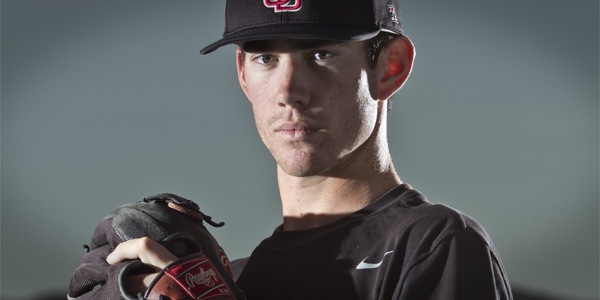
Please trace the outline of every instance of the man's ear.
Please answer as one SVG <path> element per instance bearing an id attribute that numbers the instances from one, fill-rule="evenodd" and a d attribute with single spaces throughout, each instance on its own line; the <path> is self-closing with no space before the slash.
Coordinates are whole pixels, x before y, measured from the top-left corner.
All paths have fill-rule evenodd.
<path id="1" fill-rule="evenodd" d="M 236 50 L 236 62 L 238 77 L 239 82 L 242 89 L 247 96 L 247 88 L 245 79 L 244 66 L 244 55 L 240 47 Z"/>
<path id="2" fill-rule="evenodd" d="M 404 36 L 398 36 L 389 41 L 384 47 L 381 52 L 379 59 L 380 67 L 384 70 L 379 83 L 378 96 L 378 100 L 387 100 L 397 91 L 401 88 L 408 78 L 412 69 L 415 52 L 414 46 L 408 37 Z"/>

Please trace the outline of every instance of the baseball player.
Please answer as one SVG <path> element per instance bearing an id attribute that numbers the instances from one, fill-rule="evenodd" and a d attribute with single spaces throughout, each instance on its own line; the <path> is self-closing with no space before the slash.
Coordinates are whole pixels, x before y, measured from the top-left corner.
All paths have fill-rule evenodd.
<path id="1" fill-rule="evenodd" d="M 429 202 L 424 195 L 401 180 L 392 162 L 387 141 L 387 121 L 390 98 L 402 88 L 411 73 L 415 52 L 412 42 L 403 32 L 399 4 L 394 0 L 227 0 L 225 33 L 221 39 L 203 49 L 201 54 L 207 54 L 226 44 L 237 44 L 236 59 L 239 82 L 252 107 L 258 133 L 277 163 L 277 177 L 283 209 L 283 223 L 268 237 L 260 243 L 249 257 L 231 262 L 235 283 L 250 299 L 512 299 L 510 286 L 498 253 L 484 229 L 471 218 L 450 207 Z M 135 238 L 121 243 L 106 259 L 112 265 L 137 258 L 155 271 L 148 274 L 131 275 L 126 279 L 129 290 L 145 291 L 159 272 L 180 258 L 152 238 Z"/>

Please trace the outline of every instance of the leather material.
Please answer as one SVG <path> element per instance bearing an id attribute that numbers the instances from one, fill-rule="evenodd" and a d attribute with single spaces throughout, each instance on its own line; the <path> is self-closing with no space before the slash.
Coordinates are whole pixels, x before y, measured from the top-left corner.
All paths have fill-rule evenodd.
<path id="1" fill-rule="evenodd" d="M 106 258 L 116 247 L 120 242 L 143 237 L 149 237 L 159 242 L 177 257 L 198 256 L 200 255 L 213 264 L 213 269 L 233 292 L 236 297 L 223 299 L 244 299 L 243 292 L 234 284 L 229 266 L 229 261 L 223 250 L 204 225 L 204 222 L 217 227 L 223 226 L 223 223 L 214 223 L 211 218 L 200 211 L 198 206 L 195 202 L 173 194 L 160 194 L 145 198 L 141 201 L 121 206 L 116 209 L 105 217 L 96 228 L 87 252 L 82 257 L 72 276 L 68 295 L 70 299 L 84 300 L 93 299 L 138 300 L 143 295 L 136 295 L 128 290 L 124 283 L 126 278 L 131 275 L 156 272 L 147 267 L 138 260 L 128 261 L 113 265 L 108 265 Z M 213 297 L 195 299 L 218 299 Z"/>
<path id="2" fill-rule="evenodd" d="M 218 267 L 218 264 L 214 264 L 205 256 L 199 253 L 179 260 L 171 264 L 157 276 L 148 289 L 144 298 L 150 300 L 159 300 L 161 296 L 171 299 L 215 299 L 226 300 L 239 299 L 234 295 L 234 291 L 229 287 L 226 278 L 231 273 L 222 274 Z"/>

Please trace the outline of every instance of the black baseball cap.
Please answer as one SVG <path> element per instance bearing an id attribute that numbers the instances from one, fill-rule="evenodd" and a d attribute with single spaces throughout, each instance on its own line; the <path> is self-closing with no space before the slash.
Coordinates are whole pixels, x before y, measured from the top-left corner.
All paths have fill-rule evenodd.
<path id="1" fill-rule="evenodd" d="M 398 0 L 227 0 L 226 7 L 226 23 L 223 38 L 209 45 L 200 51 L 201 54 L 207 54 L 227 44 L 256 40 L 280 38 L 297 38 L 343 40 L 365 40 L 373 37 L 383 31 L 398 34 L 403 34 Z"/>

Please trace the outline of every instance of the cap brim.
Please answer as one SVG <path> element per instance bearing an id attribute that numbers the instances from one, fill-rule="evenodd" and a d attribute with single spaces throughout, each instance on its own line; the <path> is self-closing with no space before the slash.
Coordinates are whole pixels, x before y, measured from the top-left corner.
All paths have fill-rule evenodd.
<path id="1" fill-rule="evenodd" d="M 356 41 L 365 40 L 373 37 L 383 30 L 379 28 L 374 28 L 339 26 L 315 24 L 279 24 L 245 29 L 239 31 L 224 35 L 224 37 L 216 42 L 207 46 L 200 51 L 201 54 L 208 54 L 221 47 L 229 44 L 254 40 L 290 38 L 323 39 Z"/>

